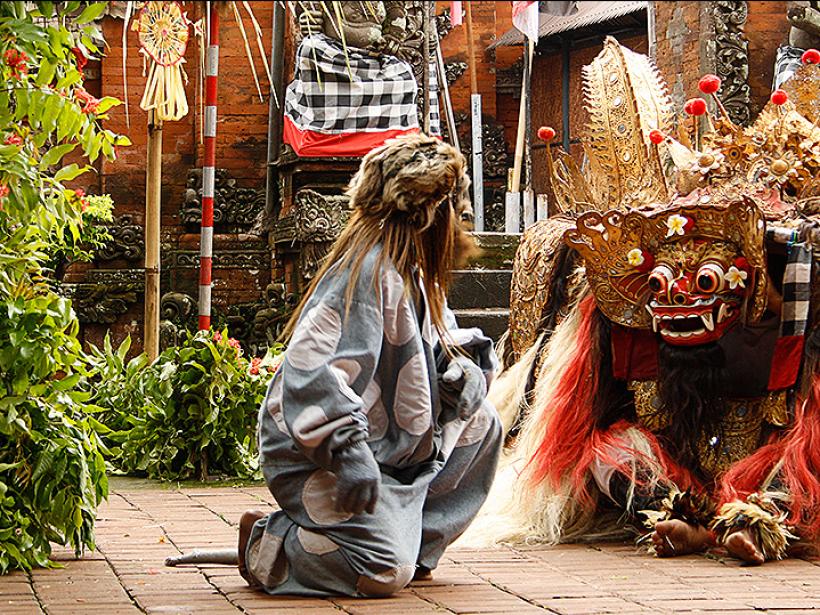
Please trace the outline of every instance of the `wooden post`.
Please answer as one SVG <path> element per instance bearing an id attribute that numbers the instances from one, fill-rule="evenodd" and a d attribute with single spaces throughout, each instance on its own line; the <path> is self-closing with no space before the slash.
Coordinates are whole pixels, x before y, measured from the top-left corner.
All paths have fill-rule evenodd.
<path id="1" fill-rule="evenodd" d="M 457 151 L 461 151 L 454 117 L 453 108 L 446 76 L 446 72 L 441 47 L 440 40 L 436 33 L 436 60 L 438 85 L 441 92 L 447 127 L 451 145 L 453 145 Z"/>
<path id="2" fill-rule="evenodd" d="M 471 1 L 464 4 L 466 18 L 468 65 L 470 77 L 471 97 L 472 174 L 474 218 L 474 227 L 476 232 L 482 232 L 484 228 L 483 177 L 482 113 L 481 104 L 481 96 L 478 92 L 477 79 L 475 63 L 475 51 L 472 24 L 471 7 Z"/>
<path id="3" fill-rule="evenodd" d="M 422 48 L 423 61 L 422 68 L 422 90 L 424 98 L 422 102 L 423 118 L 422 127 L 425 134 L 430 135 L 430 96 L 431 92 L 430 83 L 430 26 L 431 22 L 430 15 L 430 2 L 422 2 L 422 28 L 424 38 Z"/>
<path id="4" fill-rule="evenodd" d="M 148 122 L 147 164 L 146 177 L 145 242 L 145 298 L 143 343 L 149 362 L 153 362 L 159 354 L 160 258 L 161 179 L 162 129 L 162 121 L 156 120 L 154 111 L 150 111 Z"/>

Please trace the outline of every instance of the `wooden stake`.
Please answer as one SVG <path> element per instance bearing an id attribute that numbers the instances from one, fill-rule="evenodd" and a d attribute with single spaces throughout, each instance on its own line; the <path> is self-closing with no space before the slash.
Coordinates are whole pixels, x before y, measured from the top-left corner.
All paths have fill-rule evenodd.
<path id="1" fill-rule="evenodd" d="M 424 133 L 430 135 L 430 96 L 431 92 L 430 83 L 430 26 L 431 22 L 429 9 L 430 7 L 430 2 L 422 2 L 422 28 L 424 37 L 422 47 L 423 63 L 422 80 L 423 78 L 422 90 L 424 98 L 422 102 L 423 118 L 422 124 Z"/>
<path id="2" fill-rule="evenodd" d="M 481 105 L 481 96 L 478 91 L 475 61 L 475 51 L 472 26 L 471 2 L 465 2 L 465 10 L 468 53 L 468 65 L 470 77 L 471 97 L 472 176 L 474 217 L 474 230 L 481 233 L 484 229 L 483 176 L 482 116 Z"/>
<path id="3" fill-rule="evenodd" d="M 162 133 L 162 122 L 156 119 L 153 110 L 149 113 L 148 128 L 147 163 L 146 178 L 145 241 L 145 295 L 143 343 L 149 362 L 153 362 L 159 354 L 160 260 L 161 175 Z"/>
<path id="4" fill-rule="evenodd" d="M 524 66 L 522 72 L 522 80 L 518 127 L 517 129 L 513 171 L 512 179 L 510 188 L 512 192 L 519 192 L 520 190 L 522 163 L 523 161 L 525 141 L 527 120 L 527 108 L 528 104 L 527 97 L 527 87 L 529 68 L 534 47 L 532 41 L 527 38 L 525 42 L 524 57 Z"/>

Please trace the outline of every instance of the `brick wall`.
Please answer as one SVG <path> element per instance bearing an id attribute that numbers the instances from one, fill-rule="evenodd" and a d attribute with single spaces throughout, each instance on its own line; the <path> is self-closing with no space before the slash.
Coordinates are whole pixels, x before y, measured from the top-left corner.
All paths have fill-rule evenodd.
<path id="1" fill-rule="evenodd" d="M 698 95 L 697 82 L 701 75 L 714 70 L 713 45 L 714 30 L 708 2 L 689 2 L 656 2 L 657 63 L 669 85 L 673 100 L 680 109 L 687 98 Z M 752 117 L 756 116 L 770 96 L 776 48 L 787 41 L 789 27 L 786 16 L 786 1 L 749 1 L 748 6 L 748 17 L 742 29 L 748 42 L 749 70 L 748 82 L 751 92 L 751 107 Z"/>
<path id="2" fill-rule="evenodd" d="M 265 100 L 260 101 L 246 55 L 244 42 L 231 10 L 221 16 L 219 80 L 218 84 L 217 167 L 226 168 L 242 187 L 265 187 L 268 114 L 267 81 L 255 41 L 251 22 L 243 9 L 242 13 Z M 199 235 L 180 221 L 179 212 L 184 196 L 188 171 L 202 165 L 201 120 L 198 80 L 201 76 L 198 44 L 192 40 L 187 50 L 185 69 L 189 79 L 186 89 L 190 111 L 181 121 L 164 124 L 163 130 L 161 235 L 164 255 L 170 250 L 199 250 Z M 126 63 L 130 124 L 126 123 L 125 106 L 112 109 L 106 127 L 129 136 L 133 146 L 119 149 L 116 162 L 101 162 L 95 181 L 90 175 L 85 186 L 89 192 L 110 192 L 116 204 L 115 215 L 129 214 L 141 225 L 144 217 L 147 114 L 138 107 L 144 90 L 143 64 L 136 33 L 129 31 L 127 35 L 128 56 Z M 498 35 L 511 27 L 509 2 L 472 1 L 478 87 L 483 96 L 483 113 L 492 122 L 500 112 L 496 92 L 496 52 L 486 50 Z M 99 65 L 89 64 L 89 91 L 99 96 L 108 95 L 124 99 L 122 42 L 123 20 L 107 17 L 103 20 L 103 30 L 108 46 L 106 56 Z M 213 296 L 215 307 L 258 300 L 271 277 L 271 268 L 222 270 L 215 266 Z M 130 333 L 135 340 L 134 350 L 141 347 L 142 298 L 110 328 L 116 341 Z M 196 295 L 196 268 L 164 270 L 162 291 L 179 290 Z M 442 45 L 445 61 L 467 61 L 465 27 L 454 28 Z M 455 112 L 470 113 L 469 75 L 465 72 L 450 88 Z M 252 8 L 262 30 L 265 50 L 270 53 L 273 3 L 253 2 Z M 247 244 L 247 237 L 217 234 L 214 239 L 214 251 L 238 249 Z M 286 37 L 285 79 L 292 77 L 294 44 L 291 28 Z M 87 340 L 99 343 L 109 326 L 88 324 L 84 329 Z M 203 17 L 204 3 L 188 2 L 183 4 L 193 22 Z M 498 53 L 506 67 L 520 56 L 521 48 L 508 48 Z M 513 100 L 514 113 L 507 113 L 507 129 L 514 134 L 518 102 Z M 125 267 L 127 262 L 97 263 L 101 267 Z M 439 14 L 450 2 L 438 2 L 436 9 Z"/>

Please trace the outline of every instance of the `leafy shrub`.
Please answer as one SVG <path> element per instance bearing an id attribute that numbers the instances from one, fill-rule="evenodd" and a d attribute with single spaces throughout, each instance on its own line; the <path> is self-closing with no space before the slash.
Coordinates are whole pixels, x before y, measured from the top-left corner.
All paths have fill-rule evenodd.
<path id="1" fill-rule="evenodd" d="M 0 571 L 49 565 L 50 541 L 69 545 L 78 553 L 94 546 L 93 528 L 96 507 L 108 492 L 100 441 L 84 408 L 89 395 L 79 389 L 85 364 L 77 337 L 78 325 L 69 301 L 53 292 L 47 278 L 49 257 L 59 251 L 69 251 L 83 233 L 82 199 L 65 184 L 91 168 L 83 163 L 62 164 L 64 157 L 77 149 L 91 163 L 102 154 L 113 159 L 115 146 L 129 143 L 98 124 L 107 109 L 119 102 L 115 98 L 91 99 L 83 88 L 77 56 L 98 53 L 99 30 L 89 22 L 105 8 L 103 4 L 2 2 L 0 6 L 0 169 Z"/>
<path id="2" fill-rule="evenodd" d="M 129 339 L 115 352 L 107 338 L 102 350 L 94 348 L 90 354 L 94 376 L 90 381 L 99 422 L 104 425 L 100 433 L 110 442 L 113 466 L 120 471 L 145 473 L 148 477 L 165 479 L 206 478 L 212 475 L 251 477 L 257 472 L 255 435 L 257 412 L 265 394 L 267 384 L 276 360 L 277 350 L 270 351 L 264 359 L 255 358 L 250 361 L 243 357 L 239 343 L 224 332 L 201 331 L 187 334 L 181 344 L 164 350 L 153 364 L 147 366 L 144 355 L 125 361 L 130 343 Z"/>

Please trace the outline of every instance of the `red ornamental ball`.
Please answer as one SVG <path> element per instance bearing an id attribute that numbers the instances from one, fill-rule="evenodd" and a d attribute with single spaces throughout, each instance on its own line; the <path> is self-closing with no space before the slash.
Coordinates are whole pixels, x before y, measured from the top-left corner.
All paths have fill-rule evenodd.
<path id="1" fill-rule="evenodd" d="M 707 95 L 716 93 L 719 89 L 721 85 L 721 79 L 717 76 L 713 74 L 707 74 L 700 79 L 698 85 L 700 91 Z"/>
<path id="2" fill-rule="evenodd" d="M 685 103 L 684 110 L 687 114 L 694 116 L 699 116 L 705 114 L 707 109 L 706 102 L 704 99 L 698 97 L 690 99 Z"/>
<path id="3" fill-rule="evenodd" d="M 788 95 L 785 91 L 781 89 L 777 89 L 772 93 L 771 98 L 772 103 L 779 106 L 785 104 L 788 100 Z"/>
<path id="4" fill-rule="evenodd" d="M 820 64 L 820 52 L 816 49 L 808 49 L 802 54 L 801 58 L 802 64 Z"/>
<path id="5" fill-rule="evenodd" d="M 661 143 L 665 140 L 665 136 L 660 130 L 654 129 L 649 132 L 649 138 L 652 143 L 657 145 Z"/>
<path id="6" fill-rule="evenodd" d="M 543 141 L 548 142 L 552 141 L 555 138 L 556 134 L 555 130 L 551 127 L 547 126 L 543 126 L 538 129 L 537 134 L 538 138 Z"/>
<path id="7" fill-rule="evenodd" d="M 744 271 L 748 273 L 752 270 L 749 262 L 746 258 L 741 256 L 734 260 L 734 264 L 739 270 Z"/>

